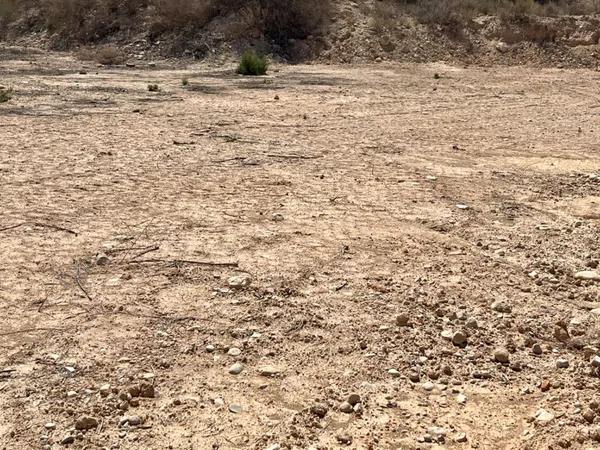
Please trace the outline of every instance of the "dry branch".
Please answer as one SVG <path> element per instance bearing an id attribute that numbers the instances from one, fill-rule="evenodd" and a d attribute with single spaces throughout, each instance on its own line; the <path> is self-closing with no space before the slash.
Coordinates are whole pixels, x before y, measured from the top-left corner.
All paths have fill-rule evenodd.
<path id="1" fill-rule="evenodd" d="M 168 260 L 170 259 L 145 259 L 143 260 L 132 260 L 127 262 L 130 264 L 144 264 L 161 263 L 175 265 L 180 265 L 187 264 L 191 265 L 210 266 L 233 267 L 238 267 L 239 263 L 237 262 L 225 262 L 203 261 L 188 260 L 176 259 Z"/>
<path id="2" fill-rule="evenodd" d="M 76 236 L 79 234 L 72 230 L 62 227 L 50 224 L 43 223 L 37 222 L 23 222 L 18 224 L 2 228 L 0 228 L 0 232 L 6 231 L 18 228 L 22 226 L 28 225 L 52 229 L 58 231 L 62 231 Z"/>

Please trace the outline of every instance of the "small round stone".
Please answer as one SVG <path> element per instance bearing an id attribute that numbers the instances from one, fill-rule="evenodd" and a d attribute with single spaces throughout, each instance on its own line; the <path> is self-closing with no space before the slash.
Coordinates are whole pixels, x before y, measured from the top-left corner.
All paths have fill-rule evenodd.
<path id="1" fill-rule="evenodd" d="M 432 392 L 435 387 L 435 385 L 431 382 L 430 381 L 423 383 L 423 385 L 422 386 L 424 390 L 430 392 L 431 390 Z"/>
<path id="2" fill-rule="evenodd" d="M 241 373 L 243 371 L 244 367 L 240 362 L 236 363 L 231 366 L 230 367 L 228 371 L 230 374 L 237 375 Z"/>
<path id="3" fill-rule="evenodd" d="M 317 403 L 310 408 L 310 412 L 320 418 L 324 418 L 326 415 L 328 411 L 328 409 L 326 405 L 319 403 Z"/>
<path id="4" fill-rule="evenodd" d="M 228 355 L 231 356 L 236 357 L 240 355 L 241 355 L 242 351 L 239 348 L 233 347 L 228 350 Z"/>
<path id="5" fill-rule="evenodd" d="M 494 358 L 497 362 L 504 363 L 502 364 L 508 363 L 510 358 L 508 350 L 504 348 L 499 348 L 494 351 Z"/>
<path id="6" fill-rule="evenodd" d="M 410 319 L 408 315 L 404 313 L 400 313 L 396 318 L 396 325 L 403 327 L 409 326 Z"/>
<path id="7" fill-rule="evenodd" d="M 396 378 L 400 377 L 401 375 L 399 371 L 395 369 L 390 369 L 389 368 L 388 373 L 391 377 Z"/>
<path id="8" fill-rule="evenodd" d="M 345 401 L 340 404 L 339 409 L 341 412 L 349 414 L 353 412 L 354 412 L 354 410 L 352 406 L 349 402 Z"/>
<path id="9" fill-rule="evenodd" d="M 568 368 L 569 366 L 569 361 L 563 358 L 559 358 L 556 362 L 556 367 L 559 368 Z"/>
<path id="10" fill-rule="evenodd" d="M 467 337 L 464 332 L 458 331 L 453 334 L 452 341 L 455 346 L 461 347 L 465 347 L 467 344 Z"/>
<path id="11" fill-rule="evenodd" d="M 352 393 L 348 396 L 347 401 L 348 403 L 353 406 L 361 402 L 361 398 L 359 394 L 355 393 Z"/>
<path id="12" fill-rule="evenodd" d="M 235 414 L 237 414 L 241 413 L 243 409 L 241 405 L 237 404 L 232 404 L 230 405 L 229 406 L 229 411 Z"/>

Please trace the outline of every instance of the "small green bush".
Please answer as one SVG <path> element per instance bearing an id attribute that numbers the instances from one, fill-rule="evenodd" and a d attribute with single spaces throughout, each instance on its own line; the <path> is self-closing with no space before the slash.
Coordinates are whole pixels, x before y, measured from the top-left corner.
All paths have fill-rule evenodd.
<path id="1" fill-rule="evenodd" d="M 12 99 L 12 90 L 10 89 L 0 89 L 0 103 L 3 103 L 7 102 Z"/>
<path id="2" fill-rule="evenodd" d="M 238 74 L 256 76 L 261 75 L 265 75 L 267 71 L 268 67 L 268 62 L 266 58 L 262 55 L 257 54 L 254 50 L 246 50 L 243 54 L 237 70 Z"/>
<path id="3" fill-rule="evenodd" d="M 151 92 L 159 92 L 159 85 L 157 84 L 149 84 L 148 87 L 148 91 Z"/>
<path id="4" fill-rule="evenodd" d="M 182 86 L 188 86 L 189 84 L 189 80 L 187 78 L 183 78 L 181 82 L 182 82 Z"/>

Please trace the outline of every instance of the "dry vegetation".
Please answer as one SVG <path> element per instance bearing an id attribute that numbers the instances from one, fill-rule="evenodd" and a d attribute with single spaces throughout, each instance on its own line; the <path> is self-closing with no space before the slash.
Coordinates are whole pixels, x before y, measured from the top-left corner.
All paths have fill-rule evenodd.
<path id="1" fill-rule="evenodd" d="M 233 39 L 249 36 L 260 36 L 285 47 L 290 39 L 303 39 L 312 34 L 318 34 L 323 30 L 331 10 L 329 1 L 313 0 L 230 0 L 223 1 L 211 0 L 85 0 L 1 0 L 0 15 L 6 23 L 27 14 L 36 16 L 29 25 L 46 29 L 50 32 L 54 48 L 65 48 L 77 43 L 97 43 L 114 34 L 127 33 L 140 26 L 147 27 L 152 35 L 177 32 L 186 35 L 196 33 L 216 18 L 235 15 L 237 27 L 228 27 Z"/>
<path id="2" fill-rule="evenodd" d="M 402 15 L 415 17 L 419 22 L 426 24 L 440 24 L 459 23 L 464 25 L 479 16 L 492 15 L 501 17 L 506 20 L 512 20 L 528 16 L 549 16 L 597 14 L 600 10 L 600 0 L 576 0 L 572 1 L 564 0 L 539 2 L 534 0 L 382 0 L 374 3 L 374 12 L 373 17 L 379 22 L 389 23 Z"/>

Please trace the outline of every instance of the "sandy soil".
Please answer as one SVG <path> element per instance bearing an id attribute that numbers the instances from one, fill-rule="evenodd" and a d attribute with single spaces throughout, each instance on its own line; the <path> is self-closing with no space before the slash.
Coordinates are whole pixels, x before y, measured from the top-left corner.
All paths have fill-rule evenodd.
<path id="1" fill-rule="evenodd" d="M 0 106 L 0 447 L 7 449 L 335 449 L 479 448 L 496 449 L 599 448 L 600 379 L 592 363 L 600 345 L 600 283 L 574 278 L 576 271 L 595 271 L 600 257 L 600 71 L 514 68 L 477 69 L 440 65 L 280 66 L 263 78 L 240 78 L 229 68 L 187 67 L 93 68 L 67 56 L 2 50 L 0 84 L 15 89 L 14 99 Z M 230 287 L 236 274 L 250 286 Z M 148 92 L 147 84 L 158 83 L 161 92 Z M 237 361 L 243 372 L 228 373 Z"/>

